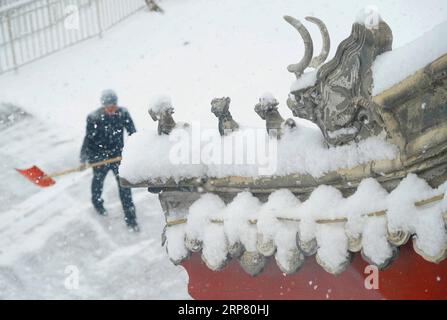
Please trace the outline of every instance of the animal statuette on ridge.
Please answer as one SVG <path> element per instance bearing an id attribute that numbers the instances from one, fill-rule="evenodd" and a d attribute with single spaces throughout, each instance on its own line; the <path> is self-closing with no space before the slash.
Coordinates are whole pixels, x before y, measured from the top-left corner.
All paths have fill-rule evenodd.
<path id="1" fill-rule="evenodd" d="M 175 111 L 169 99 L 162 99 L 154 104 L 151 108 L 149 108 L 148 112 L 152 119 L 156 122 L 158 121 L 158 135 L 169 135 L 175 127 L 180 127 L 185 128 L 190 125 L 186 123 L 176 123 L 172 115 Z"/>
<path id="2" fill-rule="evenodd" d="M 264 120 L 266 121 L 266 128 L 269 135 L 275 134 L 279 138 L 281 137 L 284 126 L 285 126 L 291 129 L 296 127 L 296 123 L 293 119 L 289 119 L 285 120 L 279 113 L 278 108 L 279 103 L 276 98 L 269 94 L 267 94 L 260 98 L 254 109 L 257 114 Z"/>
<path id="3" fill-rule="evenodd" d="M 229 97 L 224 97 L 220 98 L 216 98 L 211 101 L 211 107 L 212 105 L 211 111 L 218 119 L 218 127 L 220 135 L 223 136 L 228 134 L 239 129 L 239 125 L 233 118 L 229 110 L 229 107 L 231 100 Z"/>

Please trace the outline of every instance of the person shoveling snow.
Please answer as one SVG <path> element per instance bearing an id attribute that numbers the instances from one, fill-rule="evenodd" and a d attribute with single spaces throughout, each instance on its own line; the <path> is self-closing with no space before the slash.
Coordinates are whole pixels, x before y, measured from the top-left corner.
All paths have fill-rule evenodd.
<path id="1" fill-rule="evenodd" d="M 136 131 L 133 121 L 127 109 L 117 105 L 118 101 L 117 94 L 112 90 L 104 90 L 101 96 L 101 107 L 87 116 L 87 122 L 86 133 L 81 151 L 80 158 L 82 165 L 88 167 L 87 162 L 91 164 L 120 157 L 124 146 L 124 128 L 130 136 Z M 99 215 L 106 216 L 107 212 L 103 204 L 102 194 L 104 181 L 107 174 L 111 170 L 115 176 L 118 183 L 120 197 L 124 211 L 125 219 L 127 225 L 130 231 L 140 231 L 137 223 L 135 207 L 132 200 L 131 189 L 122 187 L 119 183 L 119 178 L 118 174 L 119 162 L 114 162 L 93 168 L 93 178 L 91 188 L 93 205 Z"/>

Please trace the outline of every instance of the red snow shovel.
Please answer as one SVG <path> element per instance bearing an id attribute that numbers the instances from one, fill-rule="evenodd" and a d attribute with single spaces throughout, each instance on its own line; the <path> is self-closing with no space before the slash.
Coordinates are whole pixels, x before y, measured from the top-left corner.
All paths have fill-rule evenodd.
<path id="1" fill-rule="evenodd" d="M 22 170 L 16 168 L 15 170 L 17 171 L 26 178 L 33 183 L 41 187 L 48 187 L 53 185 L 56 183 L 53 178 L 66 175 L 72 173 L 76 172 L 80 172 L 86 169 L 91 168 L 98 167 L 104 165 L 121 161 L 123 157 L 118 157 L 106 160 L 81 166 L 60 172 L 46 175 L 41 169 L 36 166 L 30 167 L 32 168 Z"/>

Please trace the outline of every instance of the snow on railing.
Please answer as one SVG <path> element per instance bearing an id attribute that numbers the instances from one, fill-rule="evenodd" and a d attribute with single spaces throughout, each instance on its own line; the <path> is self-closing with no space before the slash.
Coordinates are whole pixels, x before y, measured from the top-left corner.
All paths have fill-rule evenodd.
<path id="1" fill-rule="evenodd" d="M 24 0 L 14 2 L 10 1 L 4 6 L 0 6 L 0 74 L 10 71 L 59 51 L 73 45 L 96 36 L 101 36 L 103 32 L 120 22 L 144 7 L 145 3 L 141 0 L 70 0 Z"/>
<path id="2" fill-rule="evenodd" d="M 297 271 L 307 256 L 316 255 L 317 262 L 328 272 L 338 274 L 346 269 L 352 253 L 360 252 L 366 261 L 377 266 L 381 269 L 389 265 L 396 255 L 399 246 L 404 245 L 413 234 L 413 245 L 415 252 L 430 262 L 438 263 L 447 257 L 447 182 L 436 189 L 432 189 L 425 181 L 410 173 L 390 194 L 382 188 L 378 182 L 371 178 L 364 180 L 352 196 L 344 198 L 338 190 L 329 186 L 321 186 L 313 191 L 309 199 L 302 203 L 287 189 L 279 190 L 271 194 L 267 202 L 263 204 L 249 192 L 239 193 L 232 202 L 226 205 L 217 195 L 206 194 L 192 204 L 186 217 L 166 220 L 166 230 L 167 250 L 171 260 L 177 264 L 188 257 L 190 252 L 201 252 L 204 261 L 211 270 L 221 270 L 229 257 L 238 258 L 244 270 L 253 275 L 262 269 L 266 257 L 274 256 L 279 267 L 285 274 L 291 274 Z"/>
<path id="3" fill-rule="evenodd" d="M 8 5 L 15 4 L 19 2 L 23 2 L 23 0 L 0 0 L 0 8 L 1 8 Z"/>

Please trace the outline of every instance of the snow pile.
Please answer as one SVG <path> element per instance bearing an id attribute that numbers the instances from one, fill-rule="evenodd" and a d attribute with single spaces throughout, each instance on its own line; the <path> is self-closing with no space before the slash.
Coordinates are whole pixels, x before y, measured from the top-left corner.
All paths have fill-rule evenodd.
<path id="1" fill-rule="evenodd" d="M 379 7 L 373 6 L 366 6 L 366 7 L 359 11 L 356 18 L 355 22 L 366 26 L 366 28 L 371 29 L 377 28 L 382 18 L 379 13 L 378 8 Z"/>
<path id="2" fill-rule="evenodd" d="M 355 252 L 361 249 L 365 257 L 370 262 L 379 266 L 385 263 L 392 257 L 393 253 L 391 246 L 388 242 L 386 237 L 387 233 L 387 221 L 386 217 L 365 217 L 368 213 L 386 210 L 387 204 L 385 200 L 388 196 L 388 193 L 375 179 L 369 178 L 362 181 L 353 195 L 347 198 L 343 210 L 349 218 L 345 226 L 347 235 L 351 240 L 351 246 L 350 250 Z"/>
<path id="3" fill-rule="evenodd" d="M 267 175 L 309 174 L 315 177 L 319 177 L 331 171 L 343 168 L 347 169 L 374 160 L 393 159 L 398 151 L 395 147 L 379 137 L 372 137 L 360 142 L 342 146 L 327 148 L 320 130 L 302 126 L 294 130 L 286 130 L 279 141 L 268 136 L 264 128 L 243 128 L 222 138 L 216 128 L 205 128 L 196 123 L 187 128 L 176 129 L 168 136 L 158 136 L 155 131 L 145 130 L 136 133 L 129 138 L 123 153 L 123 159 L 120 169 L 121 176 L 133 183 L 144 181 L 156 178 L 166 179 L 173 178 L 177 181 L 186 178 L 208 176 L 217 178 L 231 176 L 257 177 Z"/>
<path id="4" fill-rule="evenodd" d="M 263 236 L 265 242 L 270 242 L 268 241 L 274 240 L 277 234 L 281 233 L 281 229 L 284 223 L 276 218 L 283 216 L 285 212 L 289 212 L 296 208 L 301 203 L 289 190 L 285 189 L 281 189 L 274 192 L 270 195 L 267 202 L 263 204 L 259 212 L 259 216 L 257 224 L 258 230 Z M 273 254 L 274 252 L 270 253 Z"/>
<path id="5" fill-rule="evenodd" d="M 298 222 L 287 221 L 282 223 L 279 230 L 276 234 L 274 240 L 276 247 L 275 259 L 278 266 L 283 273 L 288 274 L 292 274 L 298 270 L 302 266 L 305 261 L 305 258 L 303 253 L 297 245 L 296 238 L 297 231 L 298 227 Z"/>
<path id="6" fill-rule="evenodd" d="M 390 195 L 388 199 L 388 227 L 391 232 L 402 231 L 417 235 L 414 240 L 416 249 L 420 250 L 430 257 L 436 257 L 442 254 L 447 242 L 447 236 L 445 232 L 442 214 L 443 214 L 440 202 L 434 205 L 418 208 L 411 204 L 437 195 L 445 191 L 445 184 L 436 190 L 434 190 L 423 180 L 418 178 L 416 175 L 411 174 L 406 178 L 400 184 Z"/>
<path id="7" fill-rule="evenodd" d="M 308 243 L 315 239 L 317 231 L 317 225 L 316 221 L 320 219 L 334 219 L 342 217 L 343 213 L 338 211 L 338 208 L 343 205 L 343 201 L 345 201 L 340 191 L 335 188 L 325 185 L 321 185 L 314 190 L 307 201 L 306 201 L 297 209 L 297 213 L 300 220 L 299 235 L 299 242 L 303 244 Z M 312 249 L 308 254 L 312 254 Z"/>
<path id="8" fill-rule="evenodd" d="M 169 256 L 172 262 L 176 265 L 180 264 L 181 262 L 189 256 L 189 252 L 185 245 L 185 234 L 186 232 L 184 224 L 174 225 L 166 229 L 166 238 L 168 239 L 166 243 L 166 249 Z"/>
<path id="9" fill-rule="evenodd" d="M 362 236 L 362 255 L 368 262 L 378 266 L 384 267 L 388 264 L 394 253 L 393 248 L 387 239 L 387 219 L 384 217 L 372 217 L 368 218 L 364 225 Z"/>
<path id="10" fill-rule="evenodd" d="M 224 203 L 218 196 L 211 194 L 205 194 L 189 208 L 188 221 L 185 238 L 186 247 L 192 252 L 199 252 L 202 248 L 202 258 L 210 269 L 215 270 L 220 270 L 226 262 L 228 252 L 226 243 L 227 241 L 223 227 L 223 225 L 212 224 L 211 220 L 222 220 L 222 212 L 225 207 Z"/>
<path id="11" fill-rule="evenodd" d="M 355 193 L 346 199 L 343 210 L 349 219 L 346 225 L 347 232 L 351 238 L 360 238 L 362 227 L 366 220 L 365 214 L 372 212 L 377 212 L 386 209 L 386 204 L 383 200 L 388 194 L 386 190 L 373 178 L 367 178 L 360 183 Z"/>
<path id="12" fill-rule="evenodd" d="M 328 225 L 318 225 L 316 235 L 316 241 L 318 245 L 318 249 L 316 254 L 316 258 L 319 264 L 328 272 L 333 274 L 337 274 L 343 271 L 350 262 L 350 255 L 348 251 L 348 239 L 346 235 L 342 224 Z"/>
<path id="13" fill-rule="evenodd" d="M 228 257 L 228 243 L 223 229 L 223 225 L 213 224 L 205 231 L 203 250 L 202 251 L 202 259 L 211 270 L 216 271 L 221 270 L 225 265 L 227 261 Z"/>
<path id="14" fill-rule="evenodd" d="M 372 67 L 374 83 L 372 95 L 376 95 L 400 82 L 428 64 L 432 62 L 441 56 L 447 53 L 447 42 L 440 39 L 446 39 L 447 33 L 447 21 L 440 24 L 414 41 L 404 46 L 385 53 L 377 57 Z"/>
<path id="15" fill-rule="evenodd" d="M 259 102 L 262 107 L 266 107 L 272 105 L 278 105 L 279 103 L 275 97 L 274 98 L 273 94 L 266 92 L 260 97 Z"/>
<path id="16" fill-rule="evenodd" d="M 412 226 L 414 220 L 418 214 L 418 210 L 414 207 L 413 203 L 430 197 L 435 195 L 435 191 L 423 180 L 418 178 L 416 175 L 410 174 L 407 178 L 402 181 L 397 188 L 393 190 L 388 199 L 388 205 L 389 213 L 388 226 L 391 231 L 396 231 L 401 230 L 409 232 L 413 232 L 415 231 Z"/>
<path id="17" fill-rule="evenodd" d="M 144 181 L 151 177 L 158 177 L 166 179 L 173 177 L 177 179 L 181 178 L 195 177 L 199 177 L 206 174 L 205 168 L 202 164 L 184 163 L 180 165 L 172 164 L 171 155 L 176 158 L 174 146 L 177 144 L 169 138 L 175 136 L 176 132 L 182 132 L 190 129 L 174 129 L 171 135 L 158 135 L 157 131 L 149 130 L 141 130 L 128 138 L 123 153 L 123 160 L 120 166 L 120 175 L 132 182 Z M 200 146 L 190 145 L 192 149 L 190 154 L 200 154 Z"/>
<path id="18" fill-rule="evenodd" d="M 313 86 L 316 83 L 318 70 L 312 70 L 314 71 L 307 72 L 303 74 L 297 79 L 293 82 L 290 88 L 290 92 L 293 92 Z"/>
<path id="19" fill-rule="evenodd" d="M 191 206 L 186 225 L 189 237 L 194 237 L 203 243 L 202 258 L 212 270 L 218 270 L 222 268 L 229 256 L 240 259 L 242 265 L 247 252 L 252 256 L 258 253 L 266 257 L 274 255 L 279 268 L 286 274 L 291 274 L 300 268 L 305 260 L 305 256 L 316 255 L 317 262 L 329 273 L 338 274 L 348 266 L 353 253 L 360 251 L 366 261 L 382 269 L 388 266 L 397 254 L 399 246 L 405 244 L 413 234 L 413 244 L 415 251 L 428 261 L 438 263 L 447 256 L 447 239 L 446 224 L 442 216 L 446 208 L 445 201 L 433 201 L 426 205 L 417 204 L 422 200 L 430 199 L 446 192 L 447 183 L 433 190 L 421 179 L 410 173 L 389 195 L 377 181 L 371 178 L 363 180 L 356 191 L 352 196 L 344 198 L 338 189 L 323 185 L 315 189 L 307 200 L 302 203 L 288 190 L 279 190 L 271 194 L 266 203 L 261 205 L 260 201 L 248 192 L 239 193 L 226 207 L 217 196 L 205 194 Z M 185 258 L 183 238 L 176 233 L 167 235 L 177 248 L 173 251 L 177 258 L 180 251 Z"/>
<path id="20" fill-rule="evenodd" d="M 209 224 L 209 217 L 211 213 L 218 213 L 225 207 L 223 202 L 218 196 L 211 194 L 205 194 L 190 207 L 188 217 L 188 223 L 186 229 L 186 237 L 191 239 L 195 239 L 201 242 L 203 241 L 204 233 Z"/>
<path id="21" fill-rule="evenodd" d="M 259 252 L 265 256 L 275 255 L 275 259 L 279 267 L 284 273 L 289 274 L 295 272 L 304 263 L 304 256 L 297 246 L 296 237 L 298 230 L 298 222 L 291 220 L 294 218 L 288 216 L 286 212 L 293 212 L 301 203 L 289 190 L 284 189 L 273 192 L 269 197 L 267 202 L 261 206 L 257 223 L 258 233 L 258 238 L 257 247 Z M 277 219 L 282 216 L 284 219 Z"/>
<path id="22" fill-rule="evenodd" d="M 149 107 L 152 111 L 156 113 L 160 113 L 169 109 L 173 108 L 171 97 L 167 95 L 159 95 L 154 98 L 151 102 Z"/>
<path id="23" fill-rule="evenodd" d="M 249 192 L 242 192 L 237 195 L 235 199 L 226 207 L 223 213 L 224 217 L 225 234 L 227 236 L 230 247 L 237 247 L 240 243 L 246 251 L 252 252 L 256 251 L 257 236 L 256 219 L 261 205 L 260 201 Z M 238 253 L 231 253 L 237 257 Z"/>
<path id="24" fill-rule="evenodd" d="M 215 271 L 222 269 L 227 261 L 228 255 L 228 241 L 225 235 L 224 229 L 223 225 L 216 224 L 212 224 L 205 230 L 204 234 L 202 256 L 202 258 L 209 268 Z"/>

